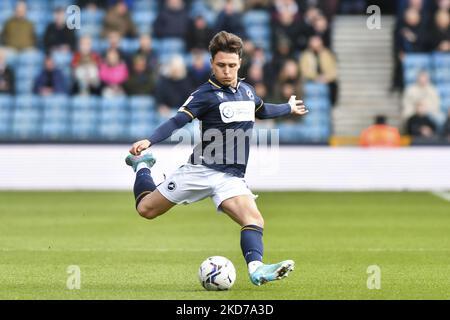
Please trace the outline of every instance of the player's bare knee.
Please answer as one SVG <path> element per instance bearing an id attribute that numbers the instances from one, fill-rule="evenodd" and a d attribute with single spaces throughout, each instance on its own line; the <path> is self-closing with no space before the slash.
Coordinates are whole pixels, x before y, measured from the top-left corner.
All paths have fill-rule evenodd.
<path id="1" fill-rule="evenodd" d="M 159 214 L 156 209 L 150 206 L 143 205 L 139 204 L 137 208 L 137 210 L 140 216 L 142 217 L 150 220 L 156 218 Z"/>

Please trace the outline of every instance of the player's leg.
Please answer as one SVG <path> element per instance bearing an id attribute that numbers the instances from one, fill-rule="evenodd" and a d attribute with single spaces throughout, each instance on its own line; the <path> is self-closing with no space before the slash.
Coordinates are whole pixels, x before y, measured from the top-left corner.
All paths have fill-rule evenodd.
<path id="1" fill-rule="evenodd" d="M 136 204 L 136 209 L 141 216 L 151 220 L 164 213 L 174 206 L 175 204 L 171 202 L 167 199 L 157 190 L 150 171 L 156 160 L 152 154 L 146 154 L 138 156 L 129 155 L 126 159 L 126 164 L 132 166 L 136 174 L 136 178 L 133 190 L 134 192 Z"/>
<path id="2" fill-rule="evenodd" d="M 264 220 L 260 212 L 252 195 L 238 195 L 224 200 L 220 205 L 221 208 L 227 215 L 241 226 L 241 249 L 248 266 L 248 269 L 251 281 L 256 285 L 260 285 L 269 281 L 278 280 L 288 276 L 289 272 L 294 269 L 294 261 L 290 260 L 286 260 L 276 264 L 263 265 L 263 256 L 264 250 L 262 237 L 263 235 Z"/>

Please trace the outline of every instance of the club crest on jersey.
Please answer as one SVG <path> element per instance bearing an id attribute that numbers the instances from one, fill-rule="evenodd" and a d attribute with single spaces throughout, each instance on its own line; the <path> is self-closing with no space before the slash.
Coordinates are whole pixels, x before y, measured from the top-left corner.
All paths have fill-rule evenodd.
<path id="1" fill-rule="evenodd" d="M 229 119 L 229 118 L 233 117 L 234 113 L 233 109 L 231 107 L 225 106 L 222 110 L 222 114 L 225 118 Z"/>
<path id="2" fill-rule="evenodd" d="M 252 100 L 254 100 L 254 96 L 251 90 L 249 89 L 247 89 L 246 92 L 247 96 Z"/>
<path id="3" fill-rule="evenodd" d="M 216 92 L 217 96 L 222 99 L 224 98 L 223 92 Z"/>
<path id="4" fill-rule="evenodd" d="M 174 191 L 176 189 L 176 185 L 175 182 L 172 181 L 168 183 L 167 188 L 169 191 Z"/>

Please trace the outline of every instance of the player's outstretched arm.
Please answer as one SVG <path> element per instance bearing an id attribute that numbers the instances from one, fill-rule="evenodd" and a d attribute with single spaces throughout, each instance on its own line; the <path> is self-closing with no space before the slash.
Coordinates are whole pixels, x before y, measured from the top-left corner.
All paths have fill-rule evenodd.
<path id="1" fill-rule="evenodd" d="M 308 111 L 304 105 L 302 100 L 297 100 L 295 95 L 290 97 L 288 103 L 282 104 L 276 104 L 262 103 L 260 107 L 257 108 L 255 114 L 258 119 L 270 119 L 285 116 L 289 114 L 301 115 L 305 115 Z"/>
<path id="2" fill-rule="evenodd" d="M 147 150 L 150 146 L 165 140 L 166 139 L 171 136 L 174 131 L 182 127 L 193 119 L 187 114 L 183 112 L 177 112 L 177 114 L 173 117 L 159 126 L 150 137 L 151 138 L 138 141 L 133 144 L 129 152 L 134 155 L 140 155 L 142 151 Z"/>

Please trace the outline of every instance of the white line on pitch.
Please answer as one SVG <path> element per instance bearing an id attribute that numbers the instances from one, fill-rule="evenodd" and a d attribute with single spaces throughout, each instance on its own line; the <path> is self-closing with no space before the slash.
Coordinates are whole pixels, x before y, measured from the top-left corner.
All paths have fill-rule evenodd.
<path id="1" fill-rule="evenodd" d="M 438 191 L 434 191 L 430 193 L 442 199 L 450 202 L 450 192 Z"/>

